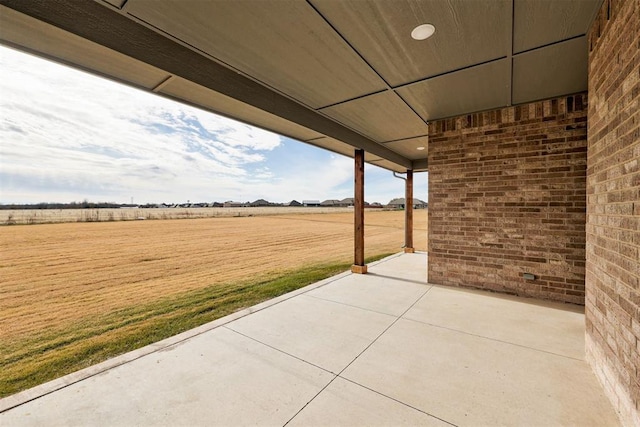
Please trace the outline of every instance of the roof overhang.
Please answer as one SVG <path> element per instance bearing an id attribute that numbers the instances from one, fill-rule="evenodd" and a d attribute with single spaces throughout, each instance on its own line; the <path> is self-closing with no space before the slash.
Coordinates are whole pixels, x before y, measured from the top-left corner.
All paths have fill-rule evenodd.
<path id="1" fill-rule="evenodd" d="M 395 171 L 428 169 L 427 145 L 429 121 L 585 91 L 587 87 L 587 30 L 603 0 L 528 0 L 422 1 L 290 0 L 268 1 L 112 0 L 98 1 L 58 0 L 0 0 L 0 43 L 29 52 L 297 139 L 351 157 L 356 149 L 365 149 L 367 162 Z M 411 29 L 422 23 L 433 23 L 437 32 L 423 42 L 411 39 Z"/>

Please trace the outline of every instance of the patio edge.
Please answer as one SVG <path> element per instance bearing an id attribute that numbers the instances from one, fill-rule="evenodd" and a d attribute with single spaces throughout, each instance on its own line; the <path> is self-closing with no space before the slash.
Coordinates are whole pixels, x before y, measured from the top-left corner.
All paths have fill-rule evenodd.
<path id="1" fill-rule="evenodd" d="M 4 412 L 74 384 L 148 355 L 180 344 L 185 341 L 229 323 L 233 321 L 275 305 L 299 295 L 321 287 L 353 274 L 350 270 L 344 272 L 252 306 L 165 339 L 114 357 L 105 361 L 31 388 L 0 399 L 0 413 Z M 400 252 L 368 264 L 374 266 L 405 254 Z"/>

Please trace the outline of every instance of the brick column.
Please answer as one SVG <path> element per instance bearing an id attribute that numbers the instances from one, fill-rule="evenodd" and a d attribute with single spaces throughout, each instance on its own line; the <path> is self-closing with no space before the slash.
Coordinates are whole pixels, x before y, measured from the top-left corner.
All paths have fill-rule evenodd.
<path id="1" fill-rule="evenodd" d="M 586 259 L 585 356 L 619 415 L 623 426 L 640 427 L 640 43 L 640 2 L 636 0 L 605 0 L 589 32 L 589 95 L 594 101 L 589 103 L 588 133 Z"/>

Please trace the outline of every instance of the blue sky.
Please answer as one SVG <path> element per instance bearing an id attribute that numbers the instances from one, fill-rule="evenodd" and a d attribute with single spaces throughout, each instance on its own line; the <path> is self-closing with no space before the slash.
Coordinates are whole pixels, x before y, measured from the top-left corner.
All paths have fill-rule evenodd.
<path id="1" fill-rule="evenodd" d="M 270 132 L 219 116 L 4 47 L 0 46 L 0 203 L 72 202 L 85 200 L 127 203 L 133 198 L 136 203 L 173 202 L 251 201 L 262 198 L 275 202 L 309 199 L 340 199 L 353 196 L 353 160 Z M 365 170 L 365 197 L 367 201 L 386 203 L 393 197 L 403 197 L 405 185 L 386 170 L 368 164 Z M 416 174 L 414 197 L 427 200 L 427 174 Z"/>

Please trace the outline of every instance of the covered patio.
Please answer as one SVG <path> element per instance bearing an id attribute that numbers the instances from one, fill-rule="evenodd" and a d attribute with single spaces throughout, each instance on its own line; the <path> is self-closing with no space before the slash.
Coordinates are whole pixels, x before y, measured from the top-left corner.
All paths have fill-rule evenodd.
<path id="1" fill-rule="evenodd" d="M 584 358 L 584 316 L 582 307 L 477 291 L 431 285 L 426 281 L 426 253 L 398 254 L 369 265 L 368 275 L 344 273 L 190 331 L 0 401 L 1 425 L 283 425 L 557 425 L 605 426 L 618 425 L 617 416 Z"/>
<path id="2" fill-rule="evenodd" d="M 39 416 L 65 423 L 191 424 L 189 416 L 206 423 L 314 424 L 434 423 L 471 424 L 546 424 L 615 425 L 609 399 L 623 425 L 640 427 L 640 23 L 640 0 L 296 1 L 0 0 L 0 43 L 287 136 L 354 159 L 354 262 L 350 273 L 270 304 L 269 308 L 201 333 L 152 347 L 171 351 L 155 352 L 4 413 L 4 419 L 36 422 Z M 414 173 L 429 171 L 429 262 L 413 252 L 411 209 L 406 210 L 405 255 L 373 265 L 365 265 L 364 214 L 365 162 L 406 176 L 405 198 L 412 199 Z M 431 28 L 429 34 L 414 36 L 418 29 Z"/>

